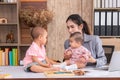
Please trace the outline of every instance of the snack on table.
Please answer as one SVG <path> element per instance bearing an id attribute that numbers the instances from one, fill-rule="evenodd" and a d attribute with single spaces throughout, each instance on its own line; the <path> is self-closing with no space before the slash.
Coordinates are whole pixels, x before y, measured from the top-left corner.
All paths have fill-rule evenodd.
<path id="1" fill-rule="evenodd" d="M 85 71 L 81 70 L 75 70 L 73 71 L 75 75 L 80 75 L 78 76 L 83 75 L 85 74 Z"/>

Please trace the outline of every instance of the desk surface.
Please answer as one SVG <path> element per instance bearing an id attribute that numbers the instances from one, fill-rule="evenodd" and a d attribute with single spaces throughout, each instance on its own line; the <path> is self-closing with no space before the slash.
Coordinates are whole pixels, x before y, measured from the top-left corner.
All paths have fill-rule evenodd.
<path id="1" fill-rule="evenodd" d="M 112 80 L 120 80 L 120 71 L 108 72 L 110 71 L 102 70 L 96 70 L 95 68 L 91 67 L 84 68 L 83 70 L 88 71 L 85 75 L 81 76 L 66 76 L 62 77 L 64 76 L 60 77 L 56 77 L 48 78 L 42 73 L 36 73 L 28 72 L 24 72 L 23 67 L 24 66 L 0 66 L 0 74 L 7 74 L 5 73 L 10 74 L 11 74 L 13 79 L 12 80 L 16 78 L 19 79 L 17 78 L 22 79 L 26 79 L 27 80 L 27 78 L 31 79 L 29 78 L 35 78 L 36 80 L 41 78 L 41 79 L 46 80 L 50 79 L 48 80 L 58 80 L 62 78 L 64 78 L 64 80 L 72 79 L 73 80 L 73 78 L 76 80 L 80 79 L 79 78 L 83 79 L 86 78 L 90 80 L 93 80 L 95 77 L 95 80 L 98 78 L 98 80 L 100 80 L 100 78 L 103 79 L 109 78 L 107 79 Z"/>

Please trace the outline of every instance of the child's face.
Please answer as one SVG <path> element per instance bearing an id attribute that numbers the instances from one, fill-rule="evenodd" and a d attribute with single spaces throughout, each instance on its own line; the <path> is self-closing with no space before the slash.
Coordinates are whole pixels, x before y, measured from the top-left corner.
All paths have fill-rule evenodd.
<path id="1" fill-rule="evenodd" d="M 43 35 L 41 37 L 41 42 L 44 46 L 46 44 L 47 40 L 47 31 L 45 31 Z"/>
<path id="2" fill-rule="evenodd" d="M 81 46 L 80 42 L 76 42 L 74 39 L 74 38 L 71 37 L 69 40 L 70 40 L 70 47 L 72 48 L 76 48 L 80 46 Z"/>

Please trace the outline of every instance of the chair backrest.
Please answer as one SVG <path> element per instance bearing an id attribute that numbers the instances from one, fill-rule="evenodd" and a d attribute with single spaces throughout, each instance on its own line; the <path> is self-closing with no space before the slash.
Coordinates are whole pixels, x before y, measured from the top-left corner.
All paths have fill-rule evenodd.
<path id="1" fill-rule="evenodd" d="M 115 47 L 114 45 L 103 45 L 103 48 L 105 52 L 105 55 L 107 59 L 107 63 L 110 63 L 111 58 Z"/>

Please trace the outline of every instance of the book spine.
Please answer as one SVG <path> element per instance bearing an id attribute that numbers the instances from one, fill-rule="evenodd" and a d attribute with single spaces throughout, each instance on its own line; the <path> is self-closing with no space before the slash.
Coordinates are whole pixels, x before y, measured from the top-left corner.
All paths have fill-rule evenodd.
<path id="1" fill-rule="evenodd" d="M 15 56 L 16 52 L 16 49 L 14 47 L 12 50 L 12 61 L 14 66 L 15 66 L 16 58 L 16 54 Z"/>
<path id="2" fill-rule="evenodd" d="M 0 66 L 2 66 L 2 50 L 0 50 Z"/>
<path id="3" fill-rule="evenodd" d="M 2 52 L 2 66 L 5 66 L 5 52 Z"/>
<path id="4" fill-rule="evenodd" d="M 9 65 L 12 66 L 13 64 L 13 62 L 12 51 L 9 51 Z"/>

